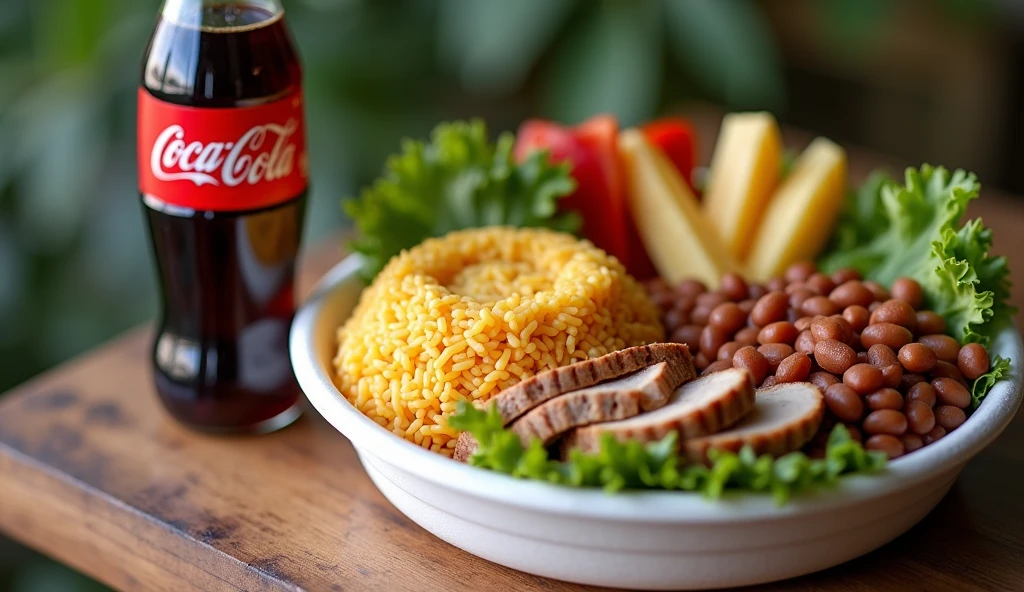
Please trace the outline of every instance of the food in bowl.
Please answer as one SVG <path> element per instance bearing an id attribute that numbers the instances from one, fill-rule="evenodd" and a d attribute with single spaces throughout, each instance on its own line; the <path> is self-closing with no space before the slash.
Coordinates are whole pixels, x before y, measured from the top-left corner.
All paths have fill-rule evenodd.
<path id="1" fill-rule="evenodd" d="M 400 230 L 406 220 L 390 200 L 398 186 L 415 187 L 389 162 L 393 179 L 362 197 L 361 245 L 400 244 L 409 250 L 391 259 L 338 335 L 337 379 L 346 398 L 369 418 L 421 446 L 492 470 L 565 485 L 696 490 L 716 496 L 725 488 L 774 492 L 778 499 L 807 486 L 833 483 L 840 474 L 870 470 L 936 441 L 966 421 L 992 384 L 1006 374 L 1009 361 L 990 357 L 985 345 L 1010 317 L 1005 259 L 988 255 L 992 235 L 977 220 L 960 225 L 966 203 L 979 195 L 974 175 L 927 166 L 907 170 L 905 186 L 878 174 L 847 199 L 845 195 L 846 156 L 841 147 L 819 138 L 796 160 L 782 155 L 773 117 L 759 113 L 754 118 L 727 118 L 707 186 L 679 162 L 645 130 L 619 130 L 608 117 L 567 130 L 545 123 L 518 139 L 514 163 L 499 149 L 501 167 L 439 166 L 427 153 L 413 151 L 402 158 L 444 171 L 427 175 L 438 183 L 420 183 L 431 203 L 464 204 L 471 214 L 454 211 L 416 229 L 441 236 L 421 243 L 386 226 L 390 215 Z M 623 305 L 600 326 L 587 327 L 595 341 L 581 345 L 576 322 L 549 323 L 544 331 L 525 332 L 516 312 L 539 312 L 530 299 L 543 300 L 548 318 L 574 318 L 585 306 L 548 299 L 553 275 L 571 268 L 563 262 L 535 267 L 551 249 L 509 256 L 505 245 L 518 233 L 559 238 L 579 245 L 625 286 L 637 286 L 618 260 L 647 282 L 656 310 L 632 288 L 615 292 Z M 618 253 L 618 259 L 587 243 L 549 231 L 505 227 L 450 231 L 476 225 L 508 224 L 515 191 L 489 187 L 509 176 L 535 206 L 527 226 L 554 225 L 555 216 L 583 215 L 583 233 Z M 612 358 L 672 345 L 687 354 L 670 361 L 653 359 L 618 373 L 593 371 Z M 636 340 L 615 327 L 620 317 L 646 328 Z M 670 344 L 648 332 L 661 317 Z M 562 210 L 564 204 L 588 204 L 577 211 Z M 556 182 L 571 172 L 577 185 Z"/>
<path id="2" fill-rule="evenodd" d="M 665 338 L 657 310 L 642 286 L 626 273 L 621 264 L 588 242 L 551 230 L 492 227 L 450 233 L 442 238 L 429 239 L 393 258 L 363 293 L 350 319 L 338 331 L 338 352 L 334 361 L 339 389 L 354 406 L 376 422 L 420 446 L 451 456 L 459 433 L 446 422 L 459 401 L 486 401 L 496 393 L 542 371 Z"/>

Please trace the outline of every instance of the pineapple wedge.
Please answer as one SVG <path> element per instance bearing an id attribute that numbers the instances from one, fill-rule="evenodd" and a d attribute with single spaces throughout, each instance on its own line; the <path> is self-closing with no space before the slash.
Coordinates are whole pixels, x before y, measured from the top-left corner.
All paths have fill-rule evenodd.
<path id="1" fill-rule="evenodd" d="M 711 163 L 708 183 L 703 202 L 708 219 L 717 230 L 730 255 L 741 262 L 747 258 L 759 224 L 773 192 L 779 184 L 782 159 L 782 144 L 780 131 L 773 116 L 766 112 L 728 114 L 724 118 Z"/>
<path id="2" fill-rule="evenodd" d="M 722 274 L 735 268 L 720 240 L 704 215 L 696 198 L 672 165 L 661 152 L 647 141 L 642 132 L 636 129 L 622 131 L 619 137 L 619 147 L 626 174 L 629 205 L 642 241 L 661 277 L 673 285 L 687 278 L 700 280 L 713 290 L 718 286 Z"/>
<path id="3" fill-rule="evenodd" d="M 776 190 L 764 214 L 752 245 L 746 268 L 753 280 L 763 281 L 780 274 L 790 265 L 796 262 L 815 258 L 826 243 L 843 203 L 846 186 L 847 162 L 845 151 L 839 145 L 819 136 L 808 146 L 797 160 L 791 173 Z"/>

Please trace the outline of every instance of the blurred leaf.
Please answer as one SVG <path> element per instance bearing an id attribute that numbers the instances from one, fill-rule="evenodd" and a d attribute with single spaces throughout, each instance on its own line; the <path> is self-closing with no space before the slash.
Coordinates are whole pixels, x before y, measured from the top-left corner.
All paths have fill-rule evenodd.
<path id="1" fill-rule="evenodd" d="M 681 2 L 666 0 L 664 4 L 675 52 L 704 89 L 733 108 L 779 109 L 783 104 L 784 94 L 779 55 L 770 30 L 754 3 L 742 0 L 687 0 Z"/>
<path id="2" fill-rule="evenodd" d="M 116 9 L 121 6 L 121 0 L 35 0 L 32 5 L 34 13 L 33 23 L 35 27 L 37 54 L 46 68 L 57 69 L 85 64 L 93 54 L 103 35 L 112 22 L 116 22 L 118 14 Z"/>
<path id="3" fill-rule="evenodd" d="M 659 5 L 650 0 L 631 2 L 620 0 L 602 0 L 593 13 L 584 16 L 584 21 L 573 31 L 558 50 L 547 73 L 544 91 L 544 114 L 561 122 L 577 122 L 597 113 L 607 112 L 616 115 L 624 126 L 635 124 L 653 115 L 657 106 L 661 80 L 661 30 Z"/>
<path id="4" fill-rule="evenodd" d="M 455 71 L 463 87 L 473 92 L 488 93 L 504 93 L 517 89 L 522 85 L 536 61 L 551 42 L 575 4 L 574 0 L 444 0 L 440 3 L 438 39 L 441 59 L 447 67 Z"/>

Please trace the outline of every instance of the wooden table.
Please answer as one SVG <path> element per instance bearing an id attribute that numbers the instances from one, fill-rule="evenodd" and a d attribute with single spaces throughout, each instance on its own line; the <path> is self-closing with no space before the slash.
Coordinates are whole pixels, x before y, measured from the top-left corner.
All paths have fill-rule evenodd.
<path id="1" fill-rule="evenodd" d="M 149 377 L 150 328 L 141 328 L 36 379 L 0 400 L 0 531 L 118 589 L 168 591 L 217 590 L 581 590 L 585 588 L 523 574 L 479 559 L 434 538 L 391 507 L 368 480 L 347 440 L 310 410 L 295 426 L 265 437 L 215 437 L 193 434 L 170 420 L 158 405 Z M 1024 579 L 1024 414 L 1020 415 L 996 443 L 977 457 L 936 510 L 912 531 L 878 551 L 839 567 L 759 590 L 1022 590 Z M 1017 286 L 1015 304 L 1024 309 L 1024 220 L 1024 204 L 990 193 L 975 208 L 995 230 L 998 252 L 1012 254 Z M 338 244 L 327 244 L 310 250 L 300 279 L 304 290 L 342 255 Z"/>

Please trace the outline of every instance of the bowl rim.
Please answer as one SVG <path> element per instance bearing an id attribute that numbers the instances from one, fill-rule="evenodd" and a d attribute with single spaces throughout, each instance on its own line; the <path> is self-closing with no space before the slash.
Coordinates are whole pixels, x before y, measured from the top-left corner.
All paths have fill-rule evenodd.
<path id="1" fill-rule="evenodd" d="M 328 422 L 348 438 L 361 456 L 369 455 L 408 474 L 448 490 L 506 506 L 570 517 L 665 524 L 670 523 L 737 522 L 752 520 L 780 520 L 792 515 L 828 511 L 853 503 L 885 496 L 959 468 L 998 437 L 1010 422 L 1022 401 L 1020 362 L 1024 357 L 1021 335 L 1014 325 L 1006 328 L 997 336 L 993 349 L 1014 361 L 1009 378 L 999 382 L 965 424 L 935 443 L 907 456 L 891 461 L 882 474 L 843 477 L 835 487 L 797 494 L 781 507 L 768 495 L 746 494 L 727 495 L 712 503 L 696 492 L 668 491 L 626 491 L 610 495 L 599 489 L 578 489 L 512 477 L 464 464 L 429 451 L 395 435 L 358 411 L 340 394 L 327 371 L 319 364 L 315 344 L 315 328 L 330 294 L 349 282 L 362 282 L 358 272 L 362 261 L 359 255 L 349 255 L 324 275 L 295 315 L 289 337 L 290 355 L 295 375 L 307 399 Z"/>

